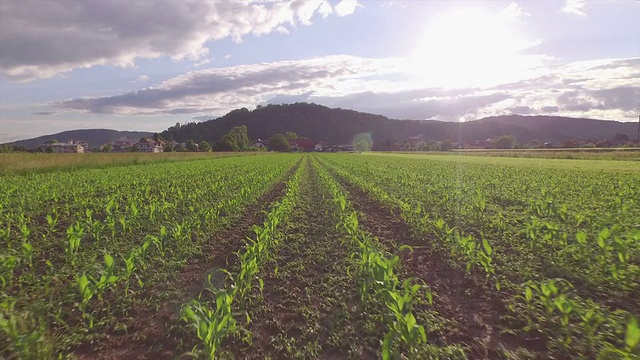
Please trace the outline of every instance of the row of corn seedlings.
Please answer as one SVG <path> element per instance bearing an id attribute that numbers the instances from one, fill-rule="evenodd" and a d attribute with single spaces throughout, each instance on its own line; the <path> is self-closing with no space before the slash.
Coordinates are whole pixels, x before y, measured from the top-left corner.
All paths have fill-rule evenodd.
<path id="1" fill-rule="evenodd" d="M 552 325 L 542 314 L 526 316 L 524 311 L 514 310 L 515 317 L 524 323 L 525 336 L 532 336 L 531 331 L 543 334 L 553 349 L 575 357 L 593 355 L 596 348 L 601 354 L 638 350 L 633 340 L 635 321 L 633 315 L 640 307 L 632 295 L 638 291 L 638 230 L 633 227 L 639 218 L 638 203 L 633 200 L 625 200 L 619 208 L 608 206 L 607 210 L 622 215 L 614 220 L 610 216 L 598 218 L 588 210 L 577 211 L 567 204 L 556 200 L 564 195 L 557 184 L 544 181 L 545 171 L 531 172 L 539 177 L 532 184 L 526 177 L 504 176 L 511 169 L 500 167 L 471 168 L 446 169 L 451 165 L 443 161 L 433 162 L 426 160 L 376 157 L 360 157 L 357 162 L 344 156 L 325 156 L 325 160 L 338 175 L 396 211 L 414 228 L 425 233 L 435 233 L 448 244 L 454 259 L 461 251 L 470 250 L 466 257 L 468 266 L 473 262 L 483 267 L 487 276 L 496 274 L 496 285 L 506 284 L 509 289 L 503 296 L 514 296 L 511 301 L 527 307 L 526 296 L 518 298 L 532 283 L 526 281 L 550 281 L 560 273 L 567 278 L 559 281 L 571 285 L 571 293 L 562 295 L 553 309 L 558 316 L 556 325 Z M 603 340 L 587 340 L 579 334 L 586 333 L 579 320 L 570 322 L 570 332 L 563 323 L 565 311 L 578 318 L 590 313 L 615 315 L 602 315 L 609 324 L 599 329 L 610 335 L 595 337 Z M 606 182 L 604 178 L 590 174 L 592 183 L 587 185 L 588 189 L 601 189 L 611 185 L 622 193 L 613 193 L 614 198 L 625 196 L 636 188 L 629 182 Z M 522 193 L 530 192 L 530 187 L 552 185 L 554 189 L 522 200 Z M 473 242 L 463 235 L 455 236 L 460 229 L 483 240 Z M 571 340 L 559 341 L 558 333 L 573 334 Z M 574 289 L 570 280 L 579 281 L 581 286 Z M 575 201 L 576 192 L 567 192 L 573 195 L 564 201 Z M 603 297 L 615 301 L 612 308 L 609 301 L 603 304 Z M 588 342 L 600 344 L 595 348 L 583 344 Z M 617 300 L 618 295 L 629 300 Z M 517 207 L 518 212 L 506 211 Z M 454 175 L 444 179 L 443 174 Z M 512 331 L 519 331 L 517 324 Z M 547 331 L 531 330 L 541 328 Z"/>
<path id="2" fill-rule="evenodd" d="M 336 226 L 344 229 L 346 240 L 356 244 L 357 253 L 350 255 L 357 259 L 359 270 L 361 299 L 366 303 L 381 303 L 382 307 L 380 316 L 385 325 L 387 332 L 381 344 L 381 355 L 383 359 L 397 358 L 400 354 L 394 353 L 405 347 L 409 358 L 420 358 L 418 350 L 428 341 L 424 325 L 419 325 L 413 311 L 413 304 L 419 291 L 424 291 L 431 303 L 431 291 L 426 285 L 416 283 L 414 279 L 406 279 L 401 282 L 394 270 L 399 262 L 399 256 L 394 254 L 390 256 L 380 251 L 377 245 L 377 240 L 360 228 L 357 214 L 352 208 L 349 201 L 336 182 L 323 167 L 316 165 L 318 175 L 331 195 L 338 221 Z M 410 247 L 404 246 L 398 250 Z"/>
<path id="3" fill-rule="evenodd" d="M 640 205 L 633 193 L 640 191 L 639 178 L 636 174 L 621 173 L 608 176 L 595 172 L 586 173 L 568 169 L 560 176 L 534 168 L 468 165 L 456 167 L 455 162 L 377 157 L 370 157 L 360 162 L 344 161 L 339 156 L 329 158 L 333 166 L 338 166 L 345 178 L 356 182 L 384 203 L 396 209 L 418 228 L 423 217 L 426 229 L 444 233 L 436 225 L 441 224 L 475 237 L 475 250 L 470 248 L 468 259 L 474 259 L 489 275 L 501 266 L 505 275 L 525 273 L 527 279 L 534 272 L 557 278 L 559 270 L 570 281 L 590 284 L 583 296 L 608 296 L 640 291 L 640 244 L 637 240 L 639 231 Z M 498 265 L 502 253 L 518 257 L 531 257 L 535 260 L 520 265 L 505 259 Z M 485 242 L 490 244 L 492 255 L 486 252 Z M 608 205 L 600 208 L 595 199 Z M 493 261 L 489 263 L 484 255 L 491 255 Z M 610 212 L 605 216 L 601 215 L 603 210 Z"/>
<path id="4" fill-rule="evenodd" d="M 9 190 L 0 194 L 0 218 L 5 220 L 0 238 L 5 250 L 0 255 L 0 315 L 6 319 L 22 319 L 15 328 L 1 328 L 6 333 L 19 333 L 23 337 L 48 342 L 47 348 L 58 353 L 67 352 L 87 335 L 118 324 L 118 316 L 126 316 L 133 303 L 148 302 L 143 288 L 168 279 L 191 257 L 197 255 L 202 244 L 215 232 L 227 226 L 242 213 L 245 207 L 269 189 L 300 157 L 295 155 L 275 155 L 268 160 L 246 157 L 107 168 L 33 175 L 4 177 L 0 188 Z M 19 357 L 25 357 L 17 338 L 0 339 L 0 346 Z M 16 184 L 24 184 L 24 189 L 17 188 Z"/>
<path id="5" fill-rule="evenodd" d="M 451 252 L 453 258 L 457 259 L 463 263 L 468 274 L 474 268 L 482 269 L 486 276 L 487 281 L 493 278 L 498 289 L 501 283 L 495 276 L 495 270 L 493 258 L 493 249 L 488 240 L 484 238 L 482 232 L 475 236 L 466 233 L 458 227 L 451 227 L 437 214 L 431 213 L 419 204 L 413 205 L 402 200 L 391 196 L 383 189 L 374 185 L 365 179 L 332 164 L 326 164 L 342 178 L 374 196 L 380 201 L 398 210 L 405 221 L 426 234 L 435 235 L 440 239 L 442 244 Z M 481 205 L 483 200 L 478 200 Z M 478 208 L 483 209 L 479 204 Z"/>
<path id="6" fill-rule="evenodd" d="M 213 298 L 208 302 L 202 292 L 200 297 L 184 304 L 181 310 L 181 319 L 193 327 L 201 343 L 193 349 L 193 353 L 200 353 L 211 359 L 215 358 L 223 341 L 230 336 L 241 332 L 244 339 L 250 342 L 251 335 L 237 318 L 244 317 L 244 323 L 248 324 L 251 320 L 250 316 L 246 309 L 246 301 L 250 298 L 250 294 L 255 288 L 262 292 L 264 287 L 264 280 L 258 276 L 262 265 L 272 257 L 272 250 L 279 242 L 279 227 L 287 218 L 294 207 L 298 198 L 301 174 L 307 162 L 303 162 L 288 181 L 286 192 L 283 198 L 272 205 L 262 225 L 254 225 L 253 230 L 254 235 L 247 238 L 247 244 L 238 252 L 239 264 L 239 271 L 234 274 L 224 269 L 219 270 L 227 276 L 224 286 L 219 288 L 211 283 L 211 275 L 208 280 L 210 285 L 204 291 Z"/>
<path id="7" fill-rule="evenodd" d="M 521 286 L 521 292 L 511 299 L 509 306 L 514 318 L 521 324 L 524 332 L 549 339 L 550 351 L 567 352 L 582 358 L 613 359 L 633 359 L 640 355 L 640 330 L 637 317 L 623 310 L 612 311 L 599 303 L 581 298 L 575 295 L 573 284 L 563 279 L 548 279 L 536 281 L 531 280 Z"/>

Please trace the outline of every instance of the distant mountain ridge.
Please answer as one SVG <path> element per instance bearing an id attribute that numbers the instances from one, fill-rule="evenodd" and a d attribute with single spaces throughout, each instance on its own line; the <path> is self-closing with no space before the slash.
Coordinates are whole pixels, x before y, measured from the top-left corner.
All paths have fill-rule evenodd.
<path id="1" fill-rule="evenodd" d="M 201 122 L 194 122 L 170 127 L 160 133 L 165 139 L 185 142 L 190 139 L 197 142 L 204 141 L 214 143 L 235 126 L 246 125 L 250 139 L 255 140 L 260 139 L 265 140 L 276 134 L 292 131 L 302 137 L 306 137 L 315 141 L 324 141 L 336 144 L 349 144 L 358 133 L 370 133 L 375 144 L 405 143 L 409 137 L 421 135 L 424 141 L 449 139 L 455 142 L 465 143 L 482 142 L 490 138 L 502 135 L 512 135 L 521 143 L 527 143 L 533 140 L 540 142 L 561 142 L 565 140 L 591 141 L 611 140 L 616 133 L 627 134 L 631 139 L 635 139 L 638 124 L 634 122 L 627 122 L 551 116 L 533 116 L 513 115 L 493 116 L 462 123 L 431 120 L 395 120 L 379 115 L 306 103 L 261 106 L 252 111 L 245 108 L 234 110 L 219 118 Z M 121 137 L 138 138 L 152 136 L 151 132 L 120 131 L 105 129 L 68 131 L 14 142 L 9 144 L 33 148 L 51 139 L 66 142 L 70 140 L 80 140 L 89 142 L 90 148 L 97 147 Z"/>
<path id="2" fill-rule="evenodd" d="M 76 130 L 66 131 L 54 134 L 42 136 L 34 138 L 16 141 L 8 144 L 19 146 L 23 146 L 27 148 L 35 148 L 47 141 L 54 139 L 60 142 L 68 142 L 72 140 L 77 141 L 84 141 L 88 143 L 90 148 L 99 147 L 116 139 L 124 137 L 133 138 L 149 137 L 153 133 L 134 131 L 120 131 L 108 129 L 84 129 L 80 130 Z"/>
<path id="3" fill-rule="evenodd" d="M 550 116 L 529 116 L 515 115 L 495 116 L 462 123 L 431 120 L 394 120 L 383 116 L 338 108 L 334 109 L 315 104 L 295 103 L 296 104 L 268 105 L 251 111 L 245 108 L 234 110 L 219 118 L 197 123 L 192 123 L 171 127 L 160 134 L 165 138 L 183 142 L 189 140 L 215 142 L 235 126 L 246 125 L 250 139 L 266 139 L 276 134 L 290 131 L 316 141 L 325 141 L 337 144 L 349 143 L 358 133 L 370 133 L 375 143 L 402 143 L 412 136 L 421 135 L 425 141 L 450 139 L 455 142 L 468 143 L 485 140 L 499 135 L 512 135 L 521 143 L 527 143 L 533 140 L 540 142 L 561 142 L 569 139 L 581 141 L 611 140 L 617 132 L 625 134 L 634 140 L 638 123 Z"/>

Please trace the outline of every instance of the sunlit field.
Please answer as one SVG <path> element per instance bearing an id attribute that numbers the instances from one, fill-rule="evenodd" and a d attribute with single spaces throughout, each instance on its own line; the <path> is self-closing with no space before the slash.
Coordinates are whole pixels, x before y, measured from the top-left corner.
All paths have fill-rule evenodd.
<path id="1" fill-rule="evenodd" d="M 498 359 L 630 359 L 640 354 L 637 317 L 640 307 L 640 166 L 630 161 L 531 159 L 444 155 L 363 153 L 359 154 L 277 154 L 215 158 L 206 153 L 195 161 L 164 154 L 166 161 L 147 162 L 156 155 L 125 154 L 117 165 L 118 155 L 59 156 L 36 172 L 0 176 L 0 238 L 3 248 L 0 254 L 0 349 L 3 358 L 48 359 L 219 358 Z M 84 157 L 104 160 L 102 168 L 67 161 Z"/>
<path id="2" fill-rule="evenodd" d="M 498 149 L 479 150 L 471 149 L 467 150 L 463 149 L 450 151 L 452 153 L 466 155 L 489 156 L 510 157 L 533 158 L 570 159 L 595 160 L 625 160 L 640 161 L 640 148 L 617 148 L 609 149 L 583 148 L 581 149 L 510 149 L 506 150 Z"/>
<path id="3" fill-rule="evenodd" d="M 117 165 L 140 164 L 160 162 L 165 162 L 189 160 L 194 159 L 204 159 L 227 156 L 237 156 L 237 153 L 222 153 L 218 152 L 206 153 L 168 152 L 164 153 L 101 153 L 67 154 L 29 153 L 4 153 L 0 154 L 0 174 L 4 175 L 29 173 L 36 172 L 46 172 L 54 170 L 67 170 L 79 168 L 104 167 Z"/>

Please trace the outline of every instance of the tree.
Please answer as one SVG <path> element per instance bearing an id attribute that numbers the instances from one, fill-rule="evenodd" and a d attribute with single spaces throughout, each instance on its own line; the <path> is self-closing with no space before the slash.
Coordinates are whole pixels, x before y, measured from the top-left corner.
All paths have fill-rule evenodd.
<path id="1" fill-rule="evenodd" d="M 51 139 L 47 141 L 46 140 L 45 144 L 49 144 L 58 143 L 58 140 L 56 139 Z"/>
<path id="2" fill-rule="evenodd" d="M 510 135 L 502 135 L 492 141 L 492 147 L 496 149 L 512 149 L 514 146 L 516 142 L 514 137 Z"/>
<path id="3" fill-rule="evenodd" d="M 564 141 L 562 146 L 565 148 L 578 148 L 579 146 L 579 145 L 576 141 L 568 139 Z"/>
<path id="4" fill-rule="evenodd" d="M 294 132 L 289 131 L 285 133 L 284 136 L 288 141 L 290 141 L 294 140 L 298 138 L 297 134 Z"/>
<path id="5" fill-rule="evenodd" d="M 112 151 L 112 147 L 111 144 L 107 144 L 103 146 L 101 150 L 103 152 L 108 153 Z"/>
<path id="6" fill-rule="evenodd" d="M 616 133 L 614 136 L 614 140 L 617 141 L 629 141 L 630 139 L 628 135 L 623 133 Z"/>
<path id="7" fill-rule="evenodd" d="M 284 152 L 289 151 L 290 147 L 289 143 L 285 136 L 281 134 L 277 134 L 268 139 L 268 146 L 269 150 L 281 152 Z"/>
<path id="8" fill-rule="evenodd" d="M 202 140 L 204 141 L 199 142 L 198 145 L 199 151 L 206 152 L 207 152 L 211 149 L 211 145 L 206 141 Z"/>
<path id="9" fill-rule="evenodd" d="M 198 151 L 198 147 L 196 143 L 191 139 L 189 139 L 186 143 L 186 150 L 190 152 L 194 152 Z"/>
<path id="10" fill-rule="evenodd" d="M 47 146 L 45 150 L 46 153 L 53 153 L 53 149 L 52 146 Z"/>
<path id="11" fill-rule="evenodd" d="M 451 141 L 452 140 L 446 139 L 440 143 L 440 151 L 449 151 L 453 146 L 453 145 Z"/>
<path id="12" fill-rule="evenodd" d="M 247 128 L 244 124 L 233 128 L 225 135 L 213 145 L 213 151 L 245 151 L 250 150 L 249 137 L 248 139 Z"/>
<path id="13" fill-rule="evenodd" d="M 228 151 L 226 152 L 235 151 L 240 151 L 240 149 L 235 142 L 233 138 L 227 134 L 227 135 L 223 136 L 221 139 L 214 143 L 213 148 L 212 146 L 213 151 Z"/>

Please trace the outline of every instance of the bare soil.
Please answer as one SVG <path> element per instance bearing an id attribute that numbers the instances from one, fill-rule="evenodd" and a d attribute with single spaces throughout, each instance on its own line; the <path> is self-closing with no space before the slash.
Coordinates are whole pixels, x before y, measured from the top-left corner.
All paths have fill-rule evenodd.
<path id="1" fill-rule="evenodd" d="M 256 300 L 250 312 L 252 320 L 248 328 L 253 334 L 253 344 L 249 347 L 238 340 L 227 343 L 227 349 L 236 359 L 280 359 L 305 358 L 338 359 L 354 358 L 371 359 L 377 356 L 363 338 L 360 318 L 363 312 L 360 306 L 357 285 L 354 278 L 347 274 L 352 262 L 349 256 L 348 244 L 342 244 L 340 231 L 335 228 L 337 220 L 324 196 L 313 167 L 309 166 L 308 172 L 303 173 L 299 202 L 282 232 L 281 241 L 277 248 L 275 261 L 267 264 L 261 275 L 265 283 L 263 298 Z"/>
<path id="2" fill-rule="evenodd" d="M 447 329 L 429 333 L 429 341 L 441 345 L 462 344 L 470 359 L 492 359 L 503 358 L 505 352 L 529 354 L 526 358 L 544 358 L 544 345 L 539 342 L 516 338 L 510 335 L 501 333 L 501 329 L 509 328 L 501 317 L 507 312 L 502 299 L 508 297 L 496 291 L 492 284 L 485 284 L 484 274 L 466 274 L 463 268 L 455 265 L 449 254 L 439 250 L 434 244 L 439 240 L 418 234 L 399 216 L 394 214 L 378 202 L 370 198 L 367 193 L 336 176 L 347 193 L 354 208 L 358 212 L 361 228 L 377 237 L 389 251 L 397 253 L 397 248 L 402 245 L 410 245 L 414 251 L 401 251 L 401 268 L 398 274 L 403 278 L 412 277 L 423 280 L 433 291 L 433 310 L 451 322 Z"/>
<path id="3" fill-rule="evenodd" d="M 233 268 L 237 260 L 235 253 L 245 242 L 246 237 L 250 235 L 252 226 L 264 221 L 264 210 L 272 203 L 284 195 L 286 182 L 297 166 L 293 167 L 285 176 L 283 180 L 274 186 L 247 209 L 243 216 L 226 228 L 214 234 L 204 246 L 200 254 L 190 259 L 170 281 L 149 287 L 142 297 L 148 301 L 136 302 L 127 317 L 119 317 L 121 331 L 110 330 L 91 344 L 83 344 L 76 349 L 75 354 L 79 359 L 166 359 L 184 358 L 196 343 L 197 339 L 179 320 L 180 307 L 190 299 L 197 298 L 207 279 L 207 275 L 220 268 Z"/>

